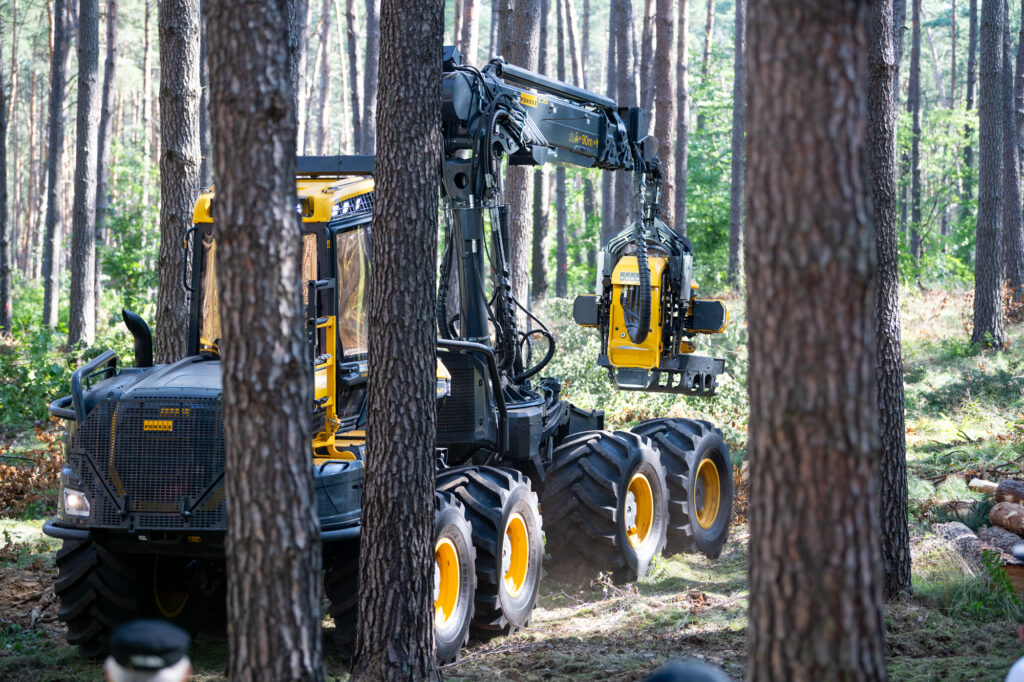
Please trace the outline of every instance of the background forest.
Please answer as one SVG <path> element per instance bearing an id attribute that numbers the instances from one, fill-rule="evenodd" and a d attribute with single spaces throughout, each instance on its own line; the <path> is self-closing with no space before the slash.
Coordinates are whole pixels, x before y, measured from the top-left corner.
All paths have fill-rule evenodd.
<path id="1" fill-rule="evenodd" d="M 734 675 L 742 675 L 746 618 L 746 556 L 747 340 L 744 308 L 759 303 L 742 285 L 742 166 L 733 156 L 742 147 L 743 53 L 736 20 L 746 0 L 541 0 L 541 36 L 531 68 L 652 111 L 650 131 L 668 130 L 675 170 L 666 186 L 663 208 L 693 243 L 695 272 L 702 294 L 727 299 L 733 322 L 711 351 L 727 358 L 729 371 L 719 396 L 707 402 L 616 392 L 595 365 L 597 337 L 571 324 L 571 298 L 594 289 L 597 250 L 629 217 L 609 176 L 596 170 L 539 168 L 534 173 L 531 205 L 519 207 L 529 229 L 529 299 L 558 335 L 560 349 L 548 372 L 565 378 L 565 394 L 582 407 L 602 407 L 615 427 L 658 416 L 706 417 L 721 427 L 733 454 L 739 494 L 733 538 L 719 561 L 675 557 L 630 589 L 599 583 L 580 593 L 545 585 L 535 628 L 476 650 L 445 675 L 482 680 L 511 674 L 592 678 L 610 670 L 629 678 L 674 655 L 699 651 Z M 10 328 L 0 333 L 0 489 L 0 586 L 5 588 L 3 567 L 32 572 L 49 568 L 56 543 L 35 537 L 53 502 L 60 465 L 45 406 L 66 391 L 71 371 L 104 348 L 130 353 L 120 308 L 131 309 L 157 325 L 161 272 L 179 266 L 161 262 L 161 94 L 160 50 L 174 46 L 173 26 L 160 30 L 156 0 L 101 1 L 96 84 L 95 292 L 86 304 L 95 310 L 95 331 L 72 327 L 74 260 L 84 245 L 72 239 L 79 84 L 78 3 L 61 0 L 0 0 L 0 181 L 0 254 L 7 243 L 9 270 L 0 261 L 0 310 L 7 306 Z M 995 355 L 970 342 L 978 200 L 978 0 L 921 0 L 916 32 L 909 0 L 897 94 L 898 232 L 911 524 L 915 597 L 887 611 L 890 672 L 895 679 L 999 679 L 1019 652 L 1013 630 L 1024 609 L 999 566 L 965 567 L 931 534 L 932 523 L 957 518 L 976 529 L 986 521 L 990 505 L 965 487 L 968 477 L 1024 474 L 1024 367 L 1019 304 L 1007 296 L 1006 351 Z M 373 0 L 309 0 L 304 88 L 299 94 L 300 154 L 372 153 L 378 29 Z M 0 605 L 0 678 L 38 662 L 76 672 L 81 664 L 47 627 L 59 627 L 52 614 L 27 622 L 15 608 Z M 448 0 L 445 43 L 454 43 L 478 66 L 501 53 L 501 29 L 511 30 L 501 1 Z M 1006 55 L 1015 72 L 1008 84 L 1015 96 L 1005 115 L 1016 141 L 1024 131 L 1024 39 L 1020 6 L 1008 2 Z M 197 653 L 198 672 L 215 676 L 224 648 L 207 641 Z M 202 118 L 200 186 L 210 185 L 209 124 Z M 62 48 L 67 54 L 65 73 L 52 93 L 51 66 Z M 659 45 L 659 23 L 675 21 L 678 31 L 668 47 Z M 58 138 L 51 139 L 54 114 L 65 122 Z M 673 92 L 669 117 L 658 98 Z M 1021 216 L 1019 190 L 1008 214 Z M 205 69 L 201 75 L 203 109 L 207 99 Z M 623 649 L 623 632 L 636 639 Z"/>

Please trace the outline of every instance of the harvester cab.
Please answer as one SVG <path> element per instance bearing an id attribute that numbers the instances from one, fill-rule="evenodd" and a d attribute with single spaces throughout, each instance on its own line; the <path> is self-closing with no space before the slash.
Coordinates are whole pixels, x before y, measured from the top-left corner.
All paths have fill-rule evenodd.
<path id="1" fill-rule="evenodd" d="M 694 354 L 693 334 L 722 332 L 729 320 L 722 304 L 696 298 L 690 242 L 659 220 L 660 166 L 640 108 L 618 108 L 611 99 L 494 59 L 482 69 L 464 64 L 457 50 L 445 48 L 442 82 L 443 155 L 439 180 L 445 221 L 435 316 L 438 333 L 434 609 L 436 654 L 442 662 L 456 659 L 471 630 L 480 638 L 509 633 L 527 625 L 538 597 L 545 553 L 552 557 L 551 574 L 582 582 L 602 571 L 621 581 L 643 576 L 656 555 L 697 551 L 716 558 L 727 538 L 732 508 L 732 466 L 722 434 L 705 420 L 652 419 L 625 430 L 606 430 L 602 411 L 579 408 L 563 398 L 560 379 L 541 375 L 557 348 L 555 335 L 514 297 L 511 283 L 509 209 L 502 190 L 505 164 L 558 164 L 629 172 L 635 191 L 634 221 L 602 249 L 597 294 L 576 299 L 574 318 L 602 335 L 599 365 L 607 368 L 618 388 L 712 396 L 725 362 Z M 62 541 L 56 590 L 70 641 L 91 657 L 104 655 L 112 626 L 135 617 L 154 615 L 192 626 L 224 599 L 224 453 L 220 351 L 233 342 L 221 332 L 222 299 L 217 276 L 216 194 L 211 190 L 199 196 L 185 244 L 188 256 L 182 285 L 191 293 L 187 358 L 152 367 L 148 327 L 137 316 L 125 318 L 136 340 L 136 367 L 120 367 L 110 350 L 74 372 L 70 395 L 53 402 L 51 413 L 68 421 L 58 514 L 43 530 Z M 324 584 L 341 647 L 354 642 L 367 404 L 367 303 L 374 194 L 372 156 L 355 157 L 298 157 L 295 207 L 301 218 L 303 299 L 315 390 L 311 407 L 312 467 L 324 549 Z M 457 310 L 448 309 L 449 280 L 459 283 Z M 547 342 L 539 360 L 524 349 Z"/>

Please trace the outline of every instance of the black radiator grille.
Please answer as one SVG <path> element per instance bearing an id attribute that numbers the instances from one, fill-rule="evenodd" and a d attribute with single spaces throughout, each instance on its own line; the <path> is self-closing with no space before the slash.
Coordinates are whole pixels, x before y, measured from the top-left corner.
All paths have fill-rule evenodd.
<path id="1" fill-rule="evenodd" d="M 215 529 L 224 527 L 223 490 L 224 445 L 222 412 L 219 400 L 182 398 L 178 400 L 120 400 L 101 403 L 75 433 L 71 451 L 72 458 L 89 459 L 95 467 L 95 475 L 89 476 L 85 461 L 79 462 L 82 479 L 93 502 L 92 521 L 94 526 L 120 528 L 128 526 L 129 518 L 121 512 L 126 503 L 137 529 Z M 115 499 L 114 503 L 103 491 L 104 484 Z"/>
<path id="2" fill-rule="evenodd" d="M 476 394 L 474 383 L 476 379 L 473 367 L 456 367 L 451 369 L 451 393 L 445 400 L 442 408 L 437 415 L 437 429 L 440 434 L 448 433 L 459 434 L 473 431 L 476 426 L 475 402 Z"/>

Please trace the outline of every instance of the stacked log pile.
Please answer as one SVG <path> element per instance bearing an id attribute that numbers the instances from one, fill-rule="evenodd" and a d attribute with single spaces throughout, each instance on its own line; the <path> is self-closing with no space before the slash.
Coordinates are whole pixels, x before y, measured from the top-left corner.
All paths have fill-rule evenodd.
<path id="1" fill-rule="evenodd" d="M 1004 480 L 998 483 L 975 478 L 968 485 L 969 489 L 989 495 L 995 503 L 989 512 L 989 521 L 992 525 L 982 529 L 976 534 L 959 521 L 936 525 L 936 533 L 951 543 L 965 560 L 976 570 L 982 567 L 982 555 L 986 549 L 998 552 L 1008 577 L 1019 595 L 1024 593 L 1024 562 L 1012 556 L 1015 545 L 1024 545 L 1024 481 Z"/>

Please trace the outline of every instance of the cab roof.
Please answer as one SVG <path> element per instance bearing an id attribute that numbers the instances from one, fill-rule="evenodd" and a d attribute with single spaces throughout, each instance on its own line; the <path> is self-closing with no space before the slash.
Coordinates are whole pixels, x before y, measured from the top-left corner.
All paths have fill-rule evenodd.
<path id="1" fill-rule="evenodd" d="M 365 210 L 370 207 L 346 207 L 343 202 L 372 192 L 374 185 L 372 178 L 364 176 L 309 177 L 301 175 L 296 178 L 296 187 L 299 209 L 304 222 L 327 222 L 333 218 L 350 211 Z M 193 213 L 193 223 L 213 223 L 211 208 L 215 193 L 212 187 L 204 191 L 197 200 Z"/>

